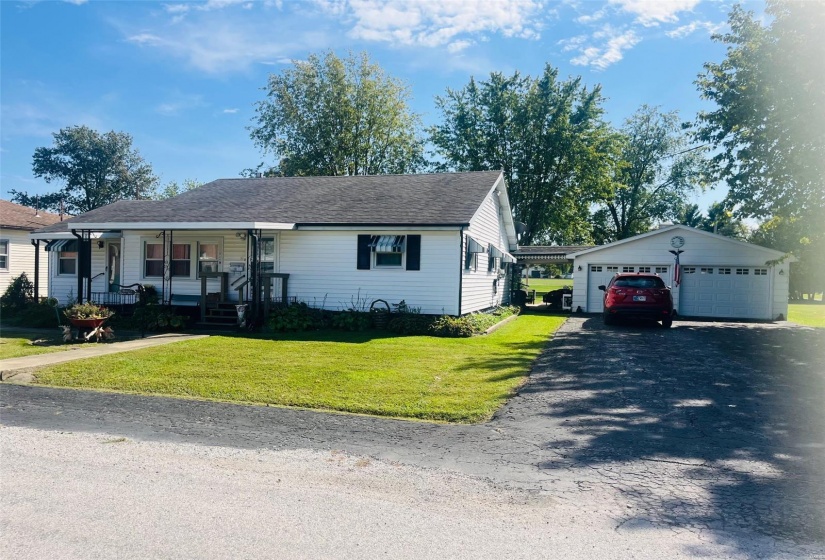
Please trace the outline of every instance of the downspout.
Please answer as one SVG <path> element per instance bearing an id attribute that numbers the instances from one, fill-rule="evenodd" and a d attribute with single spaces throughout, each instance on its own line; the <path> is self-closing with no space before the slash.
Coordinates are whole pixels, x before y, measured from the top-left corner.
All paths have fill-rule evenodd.
<path id="1" fill-rule="evenodd" d="M 35 249 L 34 260 L 34 292 L 35 302 L 40 302 L 39 289 L 39 240 L 33 239 L 29 241 L 31 242 Z"/>
<path id="2" fill-rule="evenodd" d="M 259 249 L 259 236 L 256 230 L 250 229 L 248 232 L 248 237 L 251 241 L 251 251 L 252 255 L 249 279 L 250 283 L 250 289 L 252 293 L 251 304 L 252 317 L 256 320 L 258 320 L 259 309 L 260 305 L 260 284 Z"/>
<path id="3" fill-rule="evenodd" d="M 169 278 L 168 282 L 169 290 L 169 305 L 173 304 L 172 303 L 173 297 L 172 284 L 173 272 L 171 267 L 173 255 L 173 230 L 170 230 L 169 235 L 170 254 L 169 271 Z"/>
<path id="4" fill-rule="evenodd" d="M 457 316 L 461 316 L 462 302 L 463 281 L 464 259 L 464 254 L 463 249 L 464 245 L 463 236 L 464 226 L 461 226 L 460 230 L 459 241 L 459 284 L 458 303 Z"/>

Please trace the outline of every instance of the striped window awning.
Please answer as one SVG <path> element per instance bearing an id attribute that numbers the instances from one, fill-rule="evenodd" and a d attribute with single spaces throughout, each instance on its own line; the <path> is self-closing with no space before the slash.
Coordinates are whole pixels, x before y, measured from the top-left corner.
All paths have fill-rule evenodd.
<path id="1" fill-rule="evenodd" d="M 47 243 L 45 247 L 46 251 L 58 252 L 67 251 L 77 251 L 77 240 L 73 239 L 62 239 L 60 240 L 54 240 Z"/>
<path id="2" fill-rule="evenodd" d="M 372 252 L 385 253 L 404 253 L 406 237 L 405 235 L 381 235 L 379 236 L 374 236 L 371 238 L 369 246 Z"/>
<path id="3" fill-rule="evenodd" d="M 489 254 L 490 258 L 498 258 L 500 259 L 504 257 L 504 253 L 495 246 L 491 244 L 490 247 Z"/>
<path id="4" fill-rule="evenodd" d="M 468 243 L 467 246 L 467 253 L 483 253 L 488 252 L 483 245 L 471 237 L 467 236 Z"/>

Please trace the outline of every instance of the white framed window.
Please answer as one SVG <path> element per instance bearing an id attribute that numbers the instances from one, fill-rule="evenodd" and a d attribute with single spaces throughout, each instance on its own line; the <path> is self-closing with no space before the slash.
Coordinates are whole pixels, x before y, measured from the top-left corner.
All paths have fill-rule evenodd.
<path id="1" fill-rule="evenodd" d="M 650 273 L 651 271 L 651 267 L 649 266 L 641 266 L 638 268 L 638 272 L 643 273 Z"/>
<path id="2" fill-rule="evenodd" d="M 660 274 L 666 274 L 668 271 L 668 267 L 656 267 L 655 269 L 655 273 Z"/>
<path id="3" fill-rule="evenodd" d="M 77 274 L 78 246 L 77 241 L 73 240 L 72 241 L 64 245 L 61 251 L 58 252 L 58 275 L 72 276 Z"/>
<path id="4" fill-rule="evenodd" d="M 275 273 L 275 238 L 271 237 L 270 238 L 261 238 L 260 262 L 261 272 L 264 273 Z"/>
<path id="5" fill-rule="evenodd" d="M 749 275 L 749 269 L 747 268 L 737 268 L 736 270 L 736 274 L 739 275 Z"/>
<path id="6" fill-rule="evenodd" d="M 703 274 L 712 274 L 714 273 L 714 269 L 711 267 L 701 267 L 700 269 L 700 273 Z"/>
<path id="7" fill-rule="evenodd" d="M 9 241 L 3 238 L 0 242 L 0 272 L 9 272 Z"/>
<path id="8" fill-rule="evenodd" d="M 164 258 L 163 243 L 146 241 L 144 244 L 144 259 L 143 278 L 163 277 L 164 273 Z"/>
<path id="9" fill-rule="evenodd" d="M 606 269 L 607 272 L 618 272 L 618 266 L 607 266 Z"/>
<path id="10" fill-rule="evenodd" d="M 602 266 L 591 266 L 591 269 L 590 267 L 591 272 L 601 272 L 602 270 Z"/>
<path id="11" fill-rule="evenodd" d="M 406 241 L 405 236 L 398 236 L 389 235 L 385 236 L 378 236 L 373 244 L 372 259 L 372 266 L 375 268 L 401 268 L 404 264 L 404 256 Z"/>
<path id="12" fill-rule="evenodd" d="M 731 268 L 720 268 L 719 267 L 718 272 L 720 275 L 730 275 L 732 271 L 731 272 Z"/>
<path id="13" fill-rule="evenodd" d="M 766 276 L 768 272 L 768 270 L 764 268 L 758 268 L 754 269 L 754 275 L 759 276 Z"/>
<path id="14" fill-rule="evenodd" d="M 191 243 L 173 243 L 171 247 L 170 258 L 170 276 L 187 278 L 191 276 Z"/>
<path id="15" fill-rule="evenodd" d="M 625 273 L 631 273 L 635 272 L 635 267 L 631 266 L 623 266 L 622 268 L 622 272 Z"/>
<path id="16" fill-rule="evenodd" d="M 220 250 L 220 245 L 217 241 L 209 240 L 197 241 L 198 269 L 198 277 L 203 273 L 219 272 L 221 255 Z"/>
<path id="17" fill-rule="evenodd" d="M 696 267 L 689 267 L 683 266 L 682 268 L 682 272 L 686 274 L 694 274 L 696 271 Z"/>

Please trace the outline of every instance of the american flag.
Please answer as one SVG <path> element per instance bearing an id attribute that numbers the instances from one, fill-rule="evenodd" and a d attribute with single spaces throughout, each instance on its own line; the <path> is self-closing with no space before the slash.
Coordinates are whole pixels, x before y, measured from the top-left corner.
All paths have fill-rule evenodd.
<path id="1" fill-rule="evenodd" d="M 680 260 L 680 251 L 675 251 L 675 259 L 674 282 L 675 287 L 679 287 L 681 279 Z"/>

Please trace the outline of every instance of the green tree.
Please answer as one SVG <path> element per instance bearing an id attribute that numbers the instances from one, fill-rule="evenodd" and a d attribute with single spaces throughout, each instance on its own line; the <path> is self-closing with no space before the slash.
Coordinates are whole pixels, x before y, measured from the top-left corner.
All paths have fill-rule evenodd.
<path id="1" fill-rule="evenodd" d="M 676 219 L 683 204 L 684 196 L 702 185 L 704 159 L 700 150 L 689 147 L 689 138 L 683 131 L 676 112 L 663 113 L 657 109 L 645 105 L 626 121 L 621 130 L 622 140 L 619 163 L 614 166 L 613 189 L 610 195 L 599 201 L 602 207 L 594 213 L 594 235 L 598 241 L 613 241 L 627 238 L 649 230 L 656 220 Z"/>
<path id="2" fill-rule="evenodd" d="M 698 228 L 703 224 L 704 217 L 697 204 L 685 204 L 677 211 L 676 223 L 696 228 Z"/>
<path id="3" fill-rule="evenodd" d="M 728 208 L 724 202 L 716 202 L 709 207 L 707 217 L 703 219 L 700 228 L 707 231 L 741 240 L 747 240 L 750 234 L 750 230 L 742 220 L 736 217 Z"/>
<path id="4" fill-rule="evenodd" d="M 62 182 L 64 187 L 57 192 L 36 196 L 14 190 L 10 191 L 13 201 L 26 206 L 35 206 L 39 197 L 39 207 L 59 212 L 62 204 L 65 211 L 71 214 L 79 214 L 122 199 L 141 199 L 150 197 L 157 182 L 151 167 L 132 146 L 132 138 L 128 133 L 112 131 L 102 134 L 85 126 L 66 127 L 53 134 L 54 142 L 53 147 L 37 147 L 33 156 L 33 174 L 49 183 Z"/>
<path id="5" fill-rule="evenodd" d="M 257 170 L 279 175 L 366 175 L 414 172 L 423 166 L 423 143 L 419 136 L 420 117 L 409 109 L 409 88 L 399 80 L 386 75 L 379 65 L 370 62 L 366 53 L 341 59 L 329 51 L 324 56 L 310 55 L 307 61 L 295 63 L 293 68 L 269 76 L 266 99 L 257 103 L 257 116 L 250 130 L 253 141 L 265 153 L 270 153 L 278 159 L 274 167 L 258 166 Z M 246 170 L 243 174 L 252 174 L 256 170 Z"/>
<path id="6" fill-rule="evenodd" d="M 445 97 L 436 97 L 436 104 L 442 115 L 442 123 L 429 129 L 431 141 L 441 161 L 438 170 L 503 170 L 516 219 L 526 224 L 528 229 L 520 238 L 521 245 L 536 242 L 574 243 L 590 241 L 589 204 L 608 188 L 606 168 L 614 147 L 613 137 L 602 119 L 602 97 L 598 86 L 590 90 L 583 86 L 580 78 L 560 82 L 557 69 L 547 65 L 542 75 L 536 78 L 515 73 L 510 77 L 493 72 L 488 80 L 477 82 L 473 79 L 461 90 L 448 89 Z"/>
<path id="7" fill-rule="evenodd" d="M 153 193 L 152 198 L 156 200 L 163 200 L 175 197 L 186 192 L 193 190 L 203 185 L 201 182 L 191 179 L 185 179 L 182 184 L 179 184 L 175 181 L 171 181 L 164 186 Z"/>
<path id="8" fill-rule="evenodd" d="M 702 97 L 717 105 L 714 109 L 698 113 L 696 138 L 713 146 L 718 151 L 712 160 L 713 179 L 726 181 L 729 187 L 728 199 L 740 215 L 762 218 L 778 217 L 794 225 L 805 238 L 825 240 L 825 75 L 822 64 L 825 58 L 825 2 L 769 0 L 767 4 L 768 24 L 737 5 L 729 14 L 730 33 L 713 36 L 714 40 L 727 46 L 726 58 L 720 63 L 707 63 L 696 83 Z"/>
<path id="9" fill-rule="evenodd" d="M 823 250 L 821 246 L 810 239 L 806 234 L 809 228 L 801 219 L 774 217 L 762 223 L 750 236 L 749 242 L 793 254 L 798 260 L 790 265 L 790 295 L 792 299 L 802 299 L 804 293 L 810 301 L 814 299 L 814 293 L 825 293 L 825 263 L 822 257 Z"/>

